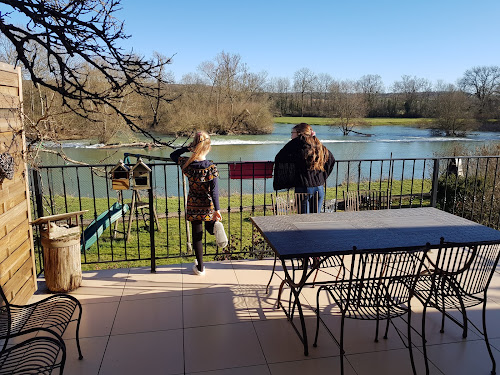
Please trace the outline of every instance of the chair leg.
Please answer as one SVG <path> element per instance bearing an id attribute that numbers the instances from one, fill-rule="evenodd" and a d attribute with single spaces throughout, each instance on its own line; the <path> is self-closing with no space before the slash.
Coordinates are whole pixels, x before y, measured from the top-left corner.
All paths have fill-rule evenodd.
<path id="1" fill-rule="evenodd" d="M 77 347 L 79 355 L 79 360 L 82 360 L 83 358 L 83 357 L 81 349 L 79 337 L 79 332 L 82 314 L 82 307 L 79 303 L 79 313 L 76 330 L 76 339 Z M 62 374 L 62 371 L 61 372 Z"/>
<path id="2" fill-rule="evenodd" d="M 313 279 L 312 286 L 313 289 L 315 285 L 315 281 L 317 277 L 319 271 L 320 270 L 316 269 L 315 275 Z"/>
<path id="3" fill-rule="evenodd" d="M 483 328 L 483 333 L 485 341 L 490 358 L 492 362 L 492 367 L 491 374 L 494 375 L 496 374 L 496 362 L 493 355 L 490 345 L 487 333 L 486 320 L 486 295 L 483 304 L 482 318 Z"/>
<path id="4" fill-rule="evenodd" d="M 388 337 L 388 333 L 390 321 L 390 319 L 387 319 L 385 333 L 383 337 L 385 339 L 389 338 Z"/>
<path id="5" fill-rule="evenodd" d="M 273 267 L 272 271 L 271 276 L 266 287 L 266 293 L 268 293 L 268 291 L 269 287 L 274 275 L 275 271 L 276 264 L 277 260 L 277 256 L 275 253 L 274 264 L 273 262 Z"/>
<path id="6" fill-rule="evenodd" d="M 427 354 L 426 345 L 426 341 L 425 337 L 426 327 L 425 320 L 426 322 L 426 317 L 427 303 L 430 301 L 426 301 L 428 302 L 424 304 L 422 315 L 422 329 L 421 333 L 422 341 L 422 350 L 423 352 L 426 372 L 426 375 L 430 374 L 429 373 L 429 366 Z"/>
<path id="7" fill-rule="evenodd" d="M 344 278 L 345 274 L 345 268 L 343 263 L 344 259 L 344 255 L 342 255 L 341 260 L 342 258 L 342 262 L 340 266 L 339 265 L 339 270 L 336 276 L 336 280 L 338 280 L 340 275 L 341 271 L 343 271 L 343 275 L 342 278 Z"/>
<path id="8" fill-rule="evenodd" d="M 467 338 L 468 328 L 468 323 L 467 314 L 465 308 L 464 308 L 462 313 L 463 319 L 463 331 L 462 336 L 464 339 Z"/>
<path id="9" fill-rule="evenodd" d="M 463 331 L 462 336 L 464 339 L 467 338 L 468 329 L 468 325 L 467 312 L 462 298 L 460 296 L 459 300 L 461 308 L 462 315 L 463 321 Z M 482 304 L 485 305 L 485 304 L 486 303 Z"/>
<path id="10" fill-rule="evenodd" d="M 445 310 L 444 291 L 444 286 L 442 286 L 442 299 L 441 304 L 443 308 L 442 313 L 442 319 L 440 333 L 444 333 L 445 315 Z M 437 303 L 437 300 L 436 301 Z"/>
<path id="11" fill-rule="evenodd" d="M 320 311 L 319 302 L 319 295 L 323 288 L 321 287 L 320 287 L 317 293 L 316 300 L 316 318 L 317 316 L 316 325 L 316 330 L 315 337 L 313 345 L 313 347 L 317 347 L 318 336 L 319 332 L 319 309 Z"/>
<path id="12" fill-rule="evenodd" d="M 344 356 L 345 354 L 343 345 L 344 343 L 344 328 L 345 316 L 343 312 L 341 319 L 341 323 L 340 342 L 340 355 L 341 371 L 341 375 L 344 375 Z"/>
<path id="13" fill-rule="evenodd" d="M 411 306 L 408 306 L 408 320 L 407 324 L 408 334 L 408 345 L 410 358 L 412 369 L 414 375 L 417 375 L 414 359 L 413 354 L 411 336 L 412 327 L 411 326 Z"/>
<path id="14" fill-rule="evenodd" d="M 277 305 L 279 308 L 281 300 L 280 302 L 283 289 L 285 283 L 285 279 L 284 281 L 283 279 L 280 285 L 278 293 Z"/>

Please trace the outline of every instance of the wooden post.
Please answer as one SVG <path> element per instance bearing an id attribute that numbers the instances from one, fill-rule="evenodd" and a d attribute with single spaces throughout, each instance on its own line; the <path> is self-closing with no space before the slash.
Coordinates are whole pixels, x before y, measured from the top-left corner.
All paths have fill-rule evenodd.
<path id="1" fill-rule="evenodd" d="M 41 240 L 44 254 L 44 271 L 45 281 L 48 289 L 53 292 L 68 292 L 80 287 L 82 280 L 80 243 L 80 233 L 49 240 L 47 231 L 43 231 Z"/>
<path id="2" fill-rule="evenodd" d="M 39 218 L 32 223 L 32 225 L 40 225 L 41 229 L 41 242 L 43 247 L 44 261 L 44 273 L 46 285 L 51 292 L 68 292 L 78 288 L 81 284 L 82 279 L 81 262 L 81 253 L 79 216 L 89 211 L 87 210 L 80 211 L 53 215 Z M 67 226 L 64 227 L 56 225 L 56 222 L 66 220 Z M 74 217 L 75 222 L 71 222 Z"/>

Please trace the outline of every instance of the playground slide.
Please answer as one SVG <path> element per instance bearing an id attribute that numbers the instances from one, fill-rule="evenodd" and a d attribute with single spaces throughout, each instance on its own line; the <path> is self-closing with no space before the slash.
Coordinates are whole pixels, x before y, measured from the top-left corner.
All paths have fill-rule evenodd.
<path id="1" fill-rule="evenodd" d="M 127 212 L 129 208 L 127 204 L 123 205 L 119 202 L 115 202 L 108 210 L 102 213 L 93 221 L 89 225 L 84 231 L 82 235 L 81 242 L 81 252 L 85 251 L 93 245 L 97 240 L 97 239 L 104 231 L 107 228 L 113 223 L 120 218 L 123 214 Z"/>

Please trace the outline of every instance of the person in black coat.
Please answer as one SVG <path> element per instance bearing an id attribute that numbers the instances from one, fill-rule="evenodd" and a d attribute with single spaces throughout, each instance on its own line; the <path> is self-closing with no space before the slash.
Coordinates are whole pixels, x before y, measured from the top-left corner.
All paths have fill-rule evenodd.
<path id="1" fill-rule="evenodd" d="M 278 153 L 275 158 L 273 188 L 277 190 L 294 188 L 296 193 L 307 193 L 306 198 L 299 201 L 300 205 L 300 213 L 311 213 L 320 212 L 324 197 L 324 185 L 328 177 L 332 172 L 335 161 L 332 153 L 319 141 L 310 125 L 305 123 L 301 123 L 293 127 L 291 134 L 291 139 Z"/>

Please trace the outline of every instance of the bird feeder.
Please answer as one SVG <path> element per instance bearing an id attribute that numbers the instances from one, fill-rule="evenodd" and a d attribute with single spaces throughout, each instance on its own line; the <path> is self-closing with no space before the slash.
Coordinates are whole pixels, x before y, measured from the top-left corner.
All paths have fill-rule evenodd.
<path id="1" fill-rule="evenodd" d="M 110 171 L 112 182 L 112 190 L 128 190 L 130 187 L 130 168 L 120 160 L 118 164 Z"/>
<path id="2" fill-rule="evenodd" d="M 138 161 L 132 168 L 132 176 L 133 190 L 151 189 L 151 183 L 150 178 L 152 170 L 143 162 L 140 157 Z"/>

